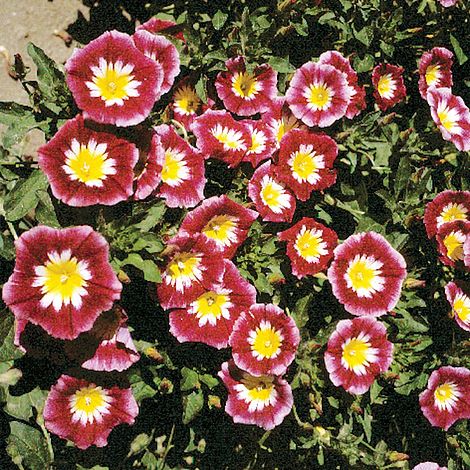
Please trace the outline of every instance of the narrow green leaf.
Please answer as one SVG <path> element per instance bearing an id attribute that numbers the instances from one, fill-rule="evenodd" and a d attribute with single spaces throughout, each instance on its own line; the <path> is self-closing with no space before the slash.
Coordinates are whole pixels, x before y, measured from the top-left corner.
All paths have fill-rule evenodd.
<path id="1" fill-rule="evenodd" d="M 203 407 L 204 403 L 204 396 L 201 390 L 196 391 L 188 395 L 183 397 L 183 416 L 182 420 L 185 425 L 192 421 L 201 411 Z"/>
<path id="2" fill-rule="evenodd" d="M 24 354 L 13 344 L 14 338 L 14 316 L 7 311 L 2 311 L 0 314 L 0 362 L 6 362 L 14 360 L 19 358 Z"/>
<path id="3" fill-rule="evenodd" d="M 215 13 L 215 14 L 212 19 L 212 23 L 215 29 L 219 30 L 223 27 L 227 20 L 228 16 L 228 14 L 219 10 Z"/>
<path id="4" fill-rule="evenodd" d="M 450 40 L 453 47 L 455 53 L 460 65 L 463 65 L 468 60 L 468 56 L 464 53 L 460 44 L 456 37 L 451 34 L 450 35 Z"/>

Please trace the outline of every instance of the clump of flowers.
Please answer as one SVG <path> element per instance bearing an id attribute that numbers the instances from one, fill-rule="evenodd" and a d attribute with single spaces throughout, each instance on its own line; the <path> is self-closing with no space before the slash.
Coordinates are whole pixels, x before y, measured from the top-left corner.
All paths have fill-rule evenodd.
<path id="1" fill-rule="evenodd" d="M 388 64 L 379 64 L 374 69 L 372 75 L 372 81 L 374 88 L 374 97 L 379 108 L 384 111 L 402 101 L 406 96 L 406 90 L 403 78 L 404 67 Z"/>
<path id="2" fill-rule="evenodd" d="M 392 310 L 397 303 L 400 296 L 402 284 L 406 276 L 406 264 L 404 258 L 387 241 L 384 237 L 374 232 L 365 232 L 350 236 L 334 250 L 334 259 L 328 270 L 328 278 L 332 286 L 333 293 L 344 306 L 346 310 L 354 315 L 365 315 L 380 316 Z"/>
<path id="3" fill-rule="evenodd" d="M 386 372 L 392 361 L 393 344 L 387 340 L 387 334 L 385 326 L 374 318 L 356 318 L 351 320 L 343 320 L 339 321 L 334 332 L 330 336 L 324 358 L 327 370 L 334 385 L 341 386 L 347 391 L 354 394 L 363 394 L 368 390 L 378 374 Z"/>
<path id="4" fill-rule="evenodd" d="M 470 370 L 464 367 L 458 367 L 444 366 L 432 372 L 425 390 L 420 394 L 419 401 L 423 414 L 433 426 L 439 427 L 447 431 L 457 420 L 470 418 L 470 404 L 468 394 L 470 387 Z"/>

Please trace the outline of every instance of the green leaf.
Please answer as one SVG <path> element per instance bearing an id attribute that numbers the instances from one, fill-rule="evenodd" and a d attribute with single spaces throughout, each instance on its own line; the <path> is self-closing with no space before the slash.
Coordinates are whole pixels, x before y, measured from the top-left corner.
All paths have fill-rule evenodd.
<path id="1" fill-rule="evenodd" d="M 201 411 L 203 407 L 204 403 L 204 396 L 201 390 L 196 391 L 188 395 L 183 397 L 183 416 L 182 420 L 185 425 L 192 421 Z"/>
<path id="2" fill-rule="evenodd" d="M 156 394 L 156 390 L 149 385 L 145 382 L 143 380 L 138 374 L 134 374 L 130 377 L 132 392 L 134 397 L 138 403 L 147 398 L 152 398 Z"/>
<path id="3" fill-rule="evenodd" d="M 35 215 L 38 222 L 45 225 L 56 228 L 60 227 L 55 211 L 52 201 L 47 191 L 38 191 L 39 202 L 37 206 Z"/>
<path id="4" fill-rule="evenodd" d="M 150 282 L 161 282 L 161 277 L 159 269 L 157 265 L 151 260 L 143 259 L 140 254 L 136 253 L 130 253 L 126 259 L 122 262 L 120 266 L 131 265 L 142 271 L 144 275 L 144 279 Z"/>
<path id="5" fill-rule="evenodd" d="M 456 37 L 451 34 L 450 35 L 450 40 L 457 58 L 459 62 L 459 65 L 463 65 L 468 60 L 468 56 L 464 53 Z"/>
<path id="6" fill-rule="evenodd" d="M 308 315 L 309 307 L 310 303 L 313 296 L 313 294 L 309 294 L 304 297 L 300 299 L 296 302 L 295 306 L 291 313 L 291 317 L 292 316 L 298 328 L 300 329 L 306 325 L 309 319 L 309 313 Z"/>
<path id="7" fill-rule="evenodd" d="M 14 316 L 7 311 L 3 311 L 0 315 L 0 362 L 6 362 L 14 360 L 19 358 L 24 354 L 13 344 L 14 338 Z"/>
<path id="8" fill-rule="evenodd" d="M 13 102 L 0 102 L 0 124 L 4 124 L 7 128 L 3 133 L 3 146 L 7 149 L 11 149 L 15 144 L 19 143 L 30 130 L 39 126 L 35 119 L 32 108 Z"/>
<path id="9" fill-rule="evenodd" d="M 413 171 L 413 168 L 407 156 L 403 156 L 400 160 L 399 163 L 395 178 L 394 187 L 394 194 L 399 195 L 409 183 L 411 175 Z"/>
<path id="10" fill-rule="evenodd" d="M 215 14 L 212 19 L 212 23 L 214 27 L 214 29 L 219 30 L 223 27 L 227 20 L 228 16 L 228 14 L 219 10 L 215 13 Z"/>
<path id="11" fill-rule="evenodd" d="M 8 399 L 4 409 L 9 415 L 21 420 L 28 421 L 33 415 L 33 408 L 37 410 L 39 416 L 40 414 L 41 416 L 47 394 L 47 393 L 37 387 L 30 392 L 19 396 L 8 395 Z"/>
<path id="12" fill-rule="evenodd" d="M 200 381 L 206 385 L 209 389 L 213 389 L 215 387 L 219 384 L 219 382 L 217 378 L 209 374 L 204 374 L 199 376 Z"/>
<path id="13" fill-rule="evenodd" d="M 49 451 L 46 439 L 40 431 L 33 427 L 18 421 L 12 421 L 10 424 L 11 435 L 7 438 L 7 452 L 15 463 L 19 466 L 21 465 L 26 468 L 32 470 L 45 470 L 50 469 L 53 458 Z"/>
<path id="14" fill-rule="evenodd" d="M 161 222 L 166 211 L 166 206 L 161 200 L 155 204 L 148 208 L 146 216 L 139 223 L 135 224 L 135 227 L 144 232 L 148 232 L 155 227 Z"/>
<path id="15" fill-rule="evenodd" d="M 371 70 L 374 66 L 375 62 L 374 57 L 370 54 L 366 54 L 362 59 L 358 56 L 355 57 L 353 63 L 354 69 L 359 73 L 367 72 Z"/>
<path id="16" fill-rule="evenodd" d="M 271 67 L 275 70 L 280 73 L 290 73 L 294 71 L 296 69 L 290 63 L 288 58 L 282 57 L 273 56 L 269 58 L 268 62 Z"/>
<path id="17" fill-rule="evenodd" d="M 180 383 L 180 387 L 181 391 L 188 391 L 196 388 L 200 388 L 199 377 L 197 372 L 193 370 L 186 367 L 181 368 L 181 375 L 182 377 Z"/>
<path id="18" fill-rule="evenodd" d="M 374 27 L 372 26 L 366 26 L 359 31 L 355 33 L 355 38 L 367 47 L 369 47 L 372 42 L 374 38 Z"/>
<path id="19" fill-rule="evenodd" d="M 4 204 L 5 218 L 10 221 L 15 221 L 24 217 L 28 212 L 36 207 L 39 201 L 39 191 L 45 191 L 48 186 L 48 182 L 44 174 L 39 170 L 34 170 L 31 174 L 28 179 L 19 181 L 12 190 L 5 197 Z"/>

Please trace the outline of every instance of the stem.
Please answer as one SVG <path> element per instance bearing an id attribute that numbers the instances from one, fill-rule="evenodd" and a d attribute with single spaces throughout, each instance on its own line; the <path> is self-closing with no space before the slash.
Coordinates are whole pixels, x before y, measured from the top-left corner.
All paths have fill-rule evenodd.
<path id="1" fill-rule="evenodd" d="M 174 125 L 179 128 L 182 132 L 185 140 L 188 141 L 188 137 L 186 129 L 179 121 L 172 119 L 171 122 Z"/>
<path id="2" fill-rule="evenodd" d="M 7 221 L 7 225 L 15 240 L 19 239 L 16 231 L 13 225 L 10 221 Z"/>
<path id="3" fill-rule="evenodd" d="M 161 461 L 161 465 L 159 468 L 159 470 L 163 470 L 165 466 L 165 461 L 168 454 L 172 447 L 173 447 L 171 443 L 174 435 L 175 428 L 175 424 L 173 424 L 169 438 L 163 455 Z"/>

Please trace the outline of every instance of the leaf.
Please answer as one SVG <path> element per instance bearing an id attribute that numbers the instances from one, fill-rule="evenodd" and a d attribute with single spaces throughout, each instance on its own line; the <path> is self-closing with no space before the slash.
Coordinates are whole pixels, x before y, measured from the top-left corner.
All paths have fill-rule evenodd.
<path id="1" fill-rule="evenodd" d="M 200 412 L 202 410 L 204 403 L 204 396 L 201 390 L 196 391 L 188 395 L 183 397 L 183 416 L 182 420 L 185 425 L 192 421 Z"/>
<path id="2" fill-rule="evenodd" d="M 268 61 L 269 65 L 275 70 L 280 73 L 290 73 L 294 71 L 296 69 L 290 63 L 288 58 L 272 56 L 273 57 L 270 57 Z"/>
<path id="3" fill-rule="evenodd" d="M 362 59 L 358 56 L 357 55 L 354 59 L 353 65 L 356 72 L 361 73 L 371 71 L 374 66 L 375 62 L 374 57 L 370 54 L 366 54 Z"/>
<path id="4" fill-rule="evenodd" d="M 14 360 L 19 358 L 24 354 L 13 344 L 14 338 L 14 316 L 7 311 L 3 311 L 0 315 L 0 362 L 6 362 Z"/>
<path id="5" fill-rule="evenodd" d="M 148 232 L 156 226 L 161 222 L 166 211 L 166 207 L 161 200 L 158 203 L 153 205 L 147 210 L 147 214 L 142 221 L 136 224 L 135 223 L 135 227 L 144 232 Z"/>
<path id="6" fill-rule="evenodd" d="M 468 60 L 468 56 L 464 53 L 460 45 L 458 40 L 451 33 L 450 35 L 450 40 L 457 58 L 459 62 L 459 65 L 463 65 Z"/>
<path id="7" fill-rule="evenodd" d="M 46 470 L 50 468 L 53 458 L 49 451 L 46 439 L 40 431 L 33 427 L 18 421 L 12 421 L 10 424 L 11 435 L 7 438 L 7 452 L 15 463 L 22 465 L 26 468 L 33 470 Z"/>
<path id="8" fill-rule="evenodd" d="M 409 183 L 413 168 L 407 156 L 403 156 L 400 160 L 399 163 L 395 178 L 394 189 L 394 193 L 398 196 Z"/>
<path id="9" fill-rule="evenodd" d="M 19 143 L 30 130 L 39 126 L 35 119 L 32 108 L 13 102 L 0 102 L 0 124 L 4 124 L 7 128 L 3 134 L 3 144 L 6 149 L 11 149 L 15 144 Z"/>
<path id="10" fill-rule="evenodd" d="M 12 190 L 5 197 L 4 204 L 5 218 L 10 221 L 15 221 L 24 217 L 28 212 L 36 207 L 39 201 L 39 191 L 45 191 L 48 186 L 48 182 L 44 174 L 39 170 L 34 170 L 31 174 L 28 179 L 19 181 Z"/>
<path id="11" fill-rule="evenodd" d="M 33 415 L 33 408 L 37 410 L 38 414 L 41 416 L 47 394 L 48 393 L 37 387 L 30 392 L 19 396 L 8 395 L 8 399 L 4 409 L 9 415 L 21 420 L 28 421 Z"/>
<path id="12" fill-rule="evenodd" d="M 193 370 L 186 367 L 181 368 L 181 373 L 182 379 L 181 377 L 180 387 L 181 391 L 188 391 L 196 388 L 200 388 L 199 377 L 197 372 Z"/>
<path id="13" fill-rule="evenodd" d="M 219 384 L 219 382 L 217 378 L 209 374 L 204 374 L 199 376 L 200 381 L 206 385 L 211 390 Z"/>
<path id="14" fill-rule="evenodd" d="M 228 14 L 219 10 L 215 13 L 215 14 L 212 19 L 212 23 L 214 27 L 214 29 L 219 30 L 223 27 L 227 20 L 228 16 Z"/>
<path id="15" fill-rule="evenodd" d="M 47 191 L 38 191 L 39 202 L 37 206 L 35 215 L 38 222 L 45 225 L 56 228 L 60 227 L 55 211 L 52 201 Z"/>
<path id="16" fill-rule="evenodd" d="M 142 271 L 144 275 L 144 279 L 150 282 L 161 282 L 160 272 L 156 264 L 151 260 L 143 259 L 140 254 L 136 253 L 130 253 L 126 259 L 122 262 L 120 266 L 131 265 Z"/>
<path id="17" fill-rule="evenodd" d="M 366 26 L 359 31 L 355 33 L 355 38 L 367 47 L 369 47 L 372 42 L 374 38 L 374 30 L 373 26 Z"/>
<path id="18" fill-rule="evenodd" d="M 309 315 L 308 314 L 310 302 L 314 294 L 309 294 L 304 297 L 300 299 L 296 302 L 295 306 L 291 313 L 291 317 L 292 316 L 298 328 L 300 329 L 306 325 L 309 319 Z"/>

